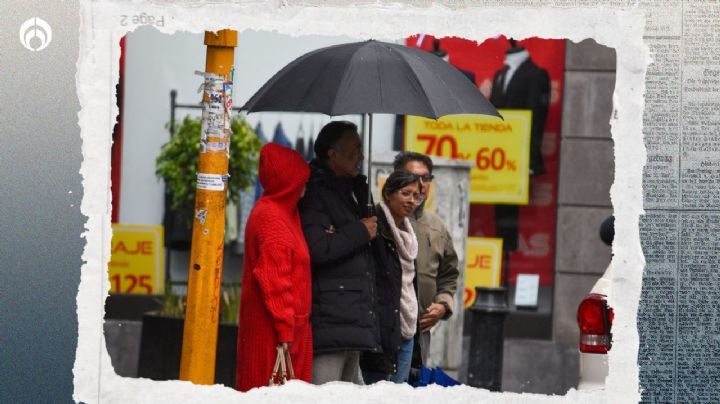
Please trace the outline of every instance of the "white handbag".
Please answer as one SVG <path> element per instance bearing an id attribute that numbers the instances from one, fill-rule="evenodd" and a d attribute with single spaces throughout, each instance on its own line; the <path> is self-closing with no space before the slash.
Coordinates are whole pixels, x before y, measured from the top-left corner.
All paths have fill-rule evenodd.
<path id="1" fill-rule="evenodd" d="M 295 378 L 289 351 L 281 346 L 278 346 L 276 360 L 273 370 L 268 383 L 268 386 L 284 385 L 287 381 Z"/>

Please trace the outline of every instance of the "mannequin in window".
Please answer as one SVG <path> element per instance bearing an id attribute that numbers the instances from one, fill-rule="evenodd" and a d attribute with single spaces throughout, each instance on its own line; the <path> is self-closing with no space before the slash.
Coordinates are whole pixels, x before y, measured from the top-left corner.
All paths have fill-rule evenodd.
<path id="1" fill-rule="evenodd" d="M 510 45 L 506 52 L 504 67 L 496 72 L 494 76 L 490 100 L 496 108 L 517 109 L 528 109 L 532 111 L 532 119 L 530 145 L 529 175 L 534 176 L 545 174 L 546 172 L 541 152 L 544 128 L 548 112 L 550 93 L 550 82 L 548 73 L 533 62 L 527 50 L 511 38 Z M 515 251 L 518 246 L 518 229 L 519 207 L 515 205 L 495 205 L 496 236 L 503 239 L 503 251 Z"/>
<path id="2" fill-rule="evenodd" d="M 433 48 L 430 52 L 444 60 L 445 62 L 449 63 L 449 55 L 445 49 L 440 48 L 440 40 L 436 38 L 433 41 Z M 475 85 L 475 73 L 458 68 L 458 70 L 462 73 Z"/>
<path id="3" fill-rule="evenodd" d="M 510 48 L 506 51 L 505 66 L 495 73 L 490 100 L 496 108 L 519 109 L 528 109 L 532 111 L 532 117 L 530 157 L 530 175 L 542 175 L 546 172 L 541 152 L 544 128 L 548 112 L 550 93 L 550 81 L 547 71 L 539 67 L 531 60 L 528 52 L 524 47 L 517 45 L 516 40 L 510 39 Z"/>

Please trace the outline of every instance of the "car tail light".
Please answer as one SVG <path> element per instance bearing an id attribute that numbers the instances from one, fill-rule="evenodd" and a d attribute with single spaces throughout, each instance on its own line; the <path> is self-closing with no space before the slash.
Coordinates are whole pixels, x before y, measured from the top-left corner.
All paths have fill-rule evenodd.
<path id="1" fill-rule="evenodd" d="M 586 353 L 606 353 L 611 349 L 612 337 L 611 330 L 613 318 L 613 310 L 607 304 L 605 296 L 598 294 L 590 294 L 578 305 L 577 319 L 580 332 L 579 351 Z"/>

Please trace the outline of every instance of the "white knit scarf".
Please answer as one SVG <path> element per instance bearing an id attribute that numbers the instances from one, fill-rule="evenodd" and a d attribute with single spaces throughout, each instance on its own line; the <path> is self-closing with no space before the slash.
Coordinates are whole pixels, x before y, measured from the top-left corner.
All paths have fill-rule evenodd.
<path id="1" fill-rule="evenodd" d="M 402 271 L 402 278 L 400 300 L 400 315 L 401 331 L 402 337 L 406 340 L 412 338 L 415 334 L 417 326 L 418 304 L 413 282 L 415 275 L 415 270 L 414 261 L 417 256 L 418 250 L 418 244 L 416 236 L 408 218 L 404 218 L 402 224 L 403 230 L 397 227 L 389 208 L 382 200 L 380 205 L 384 212 L 393 235 L 396 244 Z"/>

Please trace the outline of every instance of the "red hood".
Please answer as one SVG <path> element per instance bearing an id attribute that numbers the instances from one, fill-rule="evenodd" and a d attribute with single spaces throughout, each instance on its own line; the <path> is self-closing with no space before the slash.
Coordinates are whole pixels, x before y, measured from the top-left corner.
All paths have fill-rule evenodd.
<path id="1" fill-rule="evenodd" d="M 270 143 L 263 146 L 260 152 L 259 169 L 259 180 L 264 189 L 263 196 L 271 199 L 275 202 L 294 210 L 301 196 L 302 191 L 308 180 L 310 173 L 308 165 L 300 154 L 293 150 L 277 144 Z"/>

